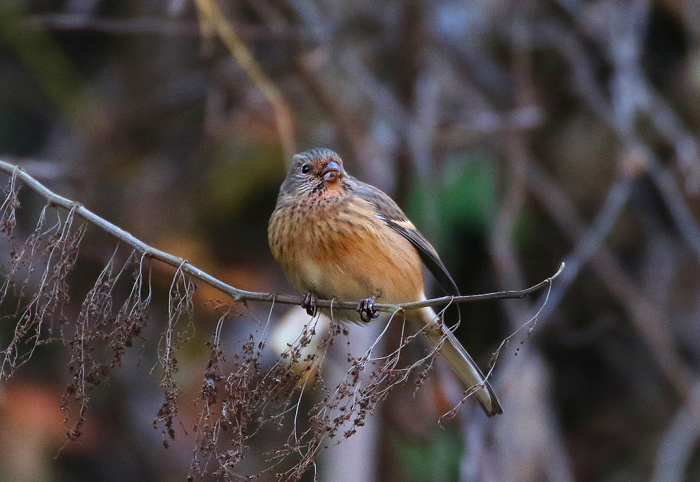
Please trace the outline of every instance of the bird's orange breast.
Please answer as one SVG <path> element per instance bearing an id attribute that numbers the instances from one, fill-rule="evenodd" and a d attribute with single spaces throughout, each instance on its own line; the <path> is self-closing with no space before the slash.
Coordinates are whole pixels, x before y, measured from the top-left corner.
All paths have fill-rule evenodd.
<path id="1" fill-rule="evenodd" d="M 351 195 L 338 195 L 334 193 L 324 193 L 318 196 L 309 195 L 300 200 L 281 199 L 271 218 L 268 232 L 270 245 L 274 256 L 280 263 L 290 283 L 299 292 L 311 292 L 322 298 L 336 298 L 347 301 L 354 301 L 374 295 L 382 302 L 394 303 L 418 300 L 423 294 L 422 264 L 415 248 L 402 236 L 377 217 L 369 203 L 362 199 Z"/>

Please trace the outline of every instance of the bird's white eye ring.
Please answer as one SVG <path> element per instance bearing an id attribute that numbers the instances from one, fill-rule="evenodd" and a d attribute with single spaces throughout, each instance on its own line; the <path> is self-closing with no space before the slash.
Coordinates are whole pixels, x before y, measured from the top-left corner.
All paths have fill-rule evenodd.
<path id="1" fill-rule="evenodd" d="M 311 166 L 308 164 L 304 164 L 301 168 L 301 172 L 304 174 L 306 174 L 310 172 L 311 170 Z"/>

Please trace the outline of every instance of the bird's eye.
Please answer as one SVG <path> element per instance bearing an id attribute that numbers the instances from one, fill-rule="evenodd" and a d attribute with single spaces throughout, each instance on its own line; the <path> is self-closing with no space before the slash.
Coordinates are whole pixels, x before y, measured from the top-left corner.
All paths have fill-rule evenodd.
<path id="1" fill-rule="evenodd" d="M 304 164 L 301 169 L 301 172 L 305 174 L 309 173 L 311 170 L 311 166 L 308 164 Z"/>

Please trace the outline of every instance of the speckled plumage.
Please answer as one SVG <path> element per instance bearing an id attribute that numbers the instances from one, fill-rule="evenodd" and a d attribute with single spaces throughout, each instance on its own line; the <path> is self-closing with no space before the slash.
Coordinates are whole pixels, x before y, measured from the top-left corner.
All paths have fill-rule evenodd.
<path id="1" fill-rule="evenodd" d="M 336 298 L 345 301 L 356 301 L 373 296 L 383 303 L 398 303 L 425 299 L 421 267 L 425 263 L 442 287 L 452 294 L 458 294 L 457 287 L 433 247 L 416 229 L 392 199 L 381 191 L 352 177 L 344 171 L 340 157 L 329 149 L 317 148 L 295 155 L 290 164 L 286 178 L 281 187 L 276 208 L 269 222 L 268 237 L 271 250 L 294 289 L 301 293 L 310 293 L 322 299 Z M 482 385 L 474 394 L 489 416 L 503 412 L 491 387 L 466 351 L 430 308 L 406 311 L 406 318 L 421 327 L 427 325 L 425 336 L 437 346 L 455 372 L 468 386 Z M 358 311 L 333 311 L 335 319 L 360 320 Z"/>

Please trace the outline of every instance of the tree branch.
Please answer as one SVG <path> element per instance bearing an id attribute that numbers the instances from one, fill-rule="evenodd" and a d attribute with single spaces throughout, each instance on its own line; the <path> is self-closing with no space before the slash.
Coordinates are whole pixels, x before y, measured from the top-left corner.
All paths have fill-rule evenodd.
<path id="1" fill-rule="evenodd" d="M 180 270 L 184 273 L 213 287 L 237 301 L 254 301 L 298 305 L 302 304 L 302 297 L 293 295 L 247 291 L 236 288 L 223 282 L 191 264 L 186 260 L 150 246 L 117 226 L 97 215 L 79 203 L 56 194 L 19 167 L 0 160 L 0 170 L 14 177 L 44 198 L 49 206 L 62 208 L 72 212 L 131 247 L 144 256 L 157 260 Z M 374 303 L 374 308 L 380 311 L 389 312 L 450 304 L 490 300 L 523 298 L 551 284 L 553 280 L 559 276 L 565 266 L 563 262 L 554 275 L 527 289 L 511 291 L 504 291 L 473 295 L 455 296 L 446 296 L 428 300 L 395 304 Z M 357 302 L 330 300 L 317 300 L 316 305 L 324 308 L 356 310 Z"/>
<path id="2" fill-rule="evenodd" d="M 201 25 L 204 32 L 216 32 L 228 49 L 233 57 L 268 101 L 272 107 L 275 116 L 285 162 L 289 162 L 296 151 L 291 109 L 283 95 L 280 91 L 256 61 L 252 53 L 237 33 L 232 24 L 225 17 L 214 0 L 194 0 L 200 13 Z"/>

